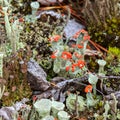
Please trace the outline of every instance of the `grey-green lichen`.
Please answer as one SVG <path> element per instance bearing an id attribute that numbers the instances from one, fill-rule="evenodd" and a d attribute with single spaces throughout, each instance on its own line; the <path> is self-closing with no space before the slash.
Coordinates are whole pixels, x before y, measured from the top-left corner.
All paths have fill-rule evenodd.
<path id="1" fill-rule="evenodd" d="M 62 32 L 66 23 L 65 19 L 64 18 L 55 16 L 56 14 L 57 16 L 57 12 L 52 11 L 52 15 L 51 16 L 51 12 L 47 12 L 49 11 L 45 12 L 44 12 L 38 16 L 37 17 L 37 21 L 34 23 L 29 23 L 25 22 L 24 29 L 20 36 L 20 41 L 25 42 L 23 43 L 27 43 L 28 47 L 29 45 L 32 50 L 33 50 L 33 54 L 34 54 L 33 56 L 45 70 L 48 69 L 46 70 L 50 69 L 52 64 L 49 58 L 52 52 L 50 48 L 51 46 L 51 44 L 49 42 L 49 37 L 51 37 L 51 35 L 57 34 Z M 55 14 L 55 15 L 53 14 L 54 12 Z"/>
<path id="2" fill-rule="evenodd" d="M 76 94 L 69 94 L 69 95 L 66 100 L 66 105 L 68 110 L 71 112 L 75 111 L 76 107 L 75 109 L 76 99 Z M 86 103 L 83 97 L 82 96 L 78 96 L 77 105 L 78 105 L 78 109 L 79 113 L 80 111 L 84 111 L 86 106 Z"/>

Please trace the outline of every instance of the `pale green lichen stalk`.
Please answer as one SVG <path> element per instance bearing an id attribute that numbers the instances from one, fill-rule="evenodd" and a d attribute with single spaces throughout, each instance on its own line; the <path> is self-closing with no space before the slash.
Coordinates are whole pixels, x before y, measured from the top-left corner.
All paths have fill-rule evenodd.
<path id="1" fill-rule="evenodd" d="M 109 116 L 108 111 L 109 113 L 110 107 L 109 102 L 107 100 L 104 107 L 105 111 L 103 114 L 104 118 L 103 120 L 107 120 L 107 119 Z"/>
<path id="2" fill-rule="evenodd" d="M 117 120 L 117 115 L 118 111 L 117 107 L 118 101 L 116 98 L 115 94 L 113 93 L 111 93 L 112 101 L 110 101 L 111 106 L 112 104 L 112 109 L 114 112 L 111 111 L 112 115 L 112 118 L 115 120 Z"/>
<path id="3" fill-rule="evenodd" d="M 98 81 L 98 79 L 97 75 L 95 75 L 91 73 L 90 72 L 88 80 L 89 82 L 93 87 L 93 92 L 95 96 L 96 94 L 96 85 Z"/>
<path id="4" fill-rule="evenodd" d="M 92 107 L 93 107 L 100 101 L 98 99 L 94 99 L 92 93 L 90 92 L 89 91 L 86 95 L 87 100 L 86 98 L 86 100 L 87 108 Z"/>
<path id="5" fill-rule="evenodd" d="M 36 16 L 36 14 L 39 7 L 40 7 L 39 2 L 31 2 L 30 6 L 31 6 L 32 10 L 32 14 L 35 18 Z"/>
<path id="6" fill-rule="evenodd" d="M 3 53 L 0 53 L 0 77 L 3 77 Z"/>
<path id="7" fill-rule="evenodd" d="M 4 14 L 5 14 L 4 18 L 5 22 L 5 28 L 7 35 L 7 37 L 10 41 L 11 39 L 12 32 L 11 27 L 8 16 L 7 12 L 8 8 L 9 7 L 3 7 Z"/>
<path id="8" fill-rule="evenodd" d="M 100 58 L 97 62 L 99 65 L 98 75 L 101 76 L 105 77 L 103 76 L 105 76 L 104 66 L 106 65 L 106 61 L 104 60 L 100 60 Z M 100 85 L 102 91 L 103 89 L 103 80 L 105 80 L 101 78 L 101 84 Z"/>
<path id="9" fill-rule="evenodd" d="M 9 7 L 3 7 L 4 14 L 5 14 L 4 18 L 5 22 L 5 28 L 7 36 L 6 47 L 6 54 L 9 55 L 12 53 L 15 53 L 18 49 L 23 47 L 23 44 L 19 42 L 20 35 L 21 29 L 22 31 L 22 26 L 20 25 L 19 20 L 15 20 L 14 22 L 10 23 L 9 21 L 8 12 L 7 14 L 8 8 Z"/>
<path id="10" fill-rule="evenodd" d="M 98 60 L 97 63 L 99 64 L 99 68 L 98 75 L 102 76 L 105 75 L 104 66 L 106 65 L 106 61 L 104 60 Z"/>
<path id="11" fill-rule="evenodd" d="M 20 37 L 20 33 L 22 30 L 23 29 L 22 26 L 20 26 L 19 20 L 15 20 L 11 25 L 12 34 L 11 45 L 13 54 L 14 53 L 19 49 L 24 47 L 23 43 L 22 43 L 19 41 Z"/>
<path id="12" fill-rule="evenodd" d="M 2 79 L 3 75 L 3 53 L 0 53 L 0 76 Z M 5 85 L 2 83 L 0 83 L 0 100 L 2 97 L 5 89 Z"/>
<path id="13" fill-rule="evenodd" d="M 25 21 L 29 22 L 27 23 L 32 23 L 30 22 L 35 23 L 36 19 L 37 21 L 37 15 L 36 17 L 37 11 L 39 8 L 40 7 L 39 2 L 31 2 L 30 7 L 31 5 L 32 13 L 33 14 L 25 16 Z"/>

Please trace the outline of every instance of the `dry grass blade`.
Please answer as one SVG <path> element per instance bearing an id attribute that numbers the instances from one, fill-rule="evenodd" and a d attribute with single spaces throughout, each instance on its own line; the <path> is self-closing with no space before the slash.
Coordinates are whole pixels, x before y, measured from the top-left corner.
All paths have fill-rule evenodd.
<path id="1" fill-rule="evenodd" d="M 42 7 L 38 9 L 41 10 L 49 10 L 54 9 L 58 9 L 63 8 L 61 9 L 65 8 L 64 9 L 67 7 L 70 7 L 66 5 L 64 6 L 56 6 L 46 7 Z"/>

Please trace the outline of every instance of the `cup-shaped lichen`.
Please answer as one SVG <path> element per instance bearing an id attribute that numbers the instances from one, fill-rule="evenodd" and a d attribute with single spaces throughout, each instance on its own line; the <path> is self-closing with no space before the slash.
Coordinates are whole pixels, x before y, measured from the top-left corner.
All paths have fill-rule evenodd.
<path id="1" fill-rule="evenodd" d="M 58 112 L 58 120 L 69 120 L 70 118 L 70 117 L 67 112 L 63 111 L 59 111 L 61 112 Z"/>
<path id="2" fill-rule="evenodd" d="M 55 117 L 57 117 L 57 113 L 60 111 L 64 110 L 65 106 L 62 102 L 54 101 L 52 101 L 52 115 Z"/>
<path id="3" fill-rule="evenodd" d="M 89 91 L 86 95 L 86 99 L 87 97 L 86 102 L 88 108 L 91 107 L 95 106 L 97 104 L 98 100 L 95 100 L 93 97 L 92 93 L 90 92 Z"/>
<path id="4" fill-rule="evenodd" d="M 71 112 L 69 113 L 73 113 L 73 110 L 74 112 L 76 108 L 75 107 L 76 98 L 77 96 L 74 94 L 69 94 L 69 95 L 66 100 L 66 105 L 67 109 Z M 85 100 L 82 96 L 78 96 L 78 100 L 77 101 L 78 105 L 77 103 L 78 107 L 78 108 L 79 113 L 80 111 L 84 111 L 86 106 L 86 104 Z"/>
<path id="5" fill-rule="evenodd" d="M 34 105 L 35 110 L 38 112 L 40 118 L 43 118 L 49 115 L 50 115 L 51 105 L 52 107 L 52 102 L 48 99 L 42 99 L 40 100 L 35 102 Z"/>
<path id="6" fill-rule="evenodd" d="M 96 94 L 96 85 L 98 81 L 98 79 L 97 75 L 95 75 L 91 73 L 90 72 L 88 80 L 89 82 L 93 87 L 93 92 L 95 96 Z"/>
<path id="7" fill-rule="evenodd" d="M 31 2 L 30 7 L 31 5 L 32 11 L 32 15 L 36 15 L 36 13 L 39 7 L 40 7 L 39 2 Z"/>
<path id="8" fill-rule="evenodd" d="M 0 53 L 0 77 L 3 77 L 3 53 Z"/>
<path id="9" fill-rule="evenodd" d="M 105 72 L 104 69 L 105 64 L 106 66 L 106 61 L 104 60 L 98 60 L 97 63 L 99 64 L 99 68 L 98 75 L 102 75 L 103 76 Z"/>
<path id="10" fill-rule="evenodd" d="M 41 119 L 43 120 L 55 120 L 53 116 L 47 116 L 43 118 Z"/>

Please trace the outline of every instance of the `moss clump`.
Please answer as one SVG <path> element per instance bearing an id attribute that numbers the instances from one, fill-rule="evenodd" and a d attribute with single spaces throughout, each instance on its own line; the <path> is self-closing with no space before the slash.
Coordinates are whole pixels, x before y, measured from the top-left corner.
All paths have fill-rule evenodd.
<path id="1" fill-rule="evenodd" d="M 5 81 L 6 79 L 6 87 L 3 97 L 2 96 L 3 104 L 4 106 L 8 106 L 13 105 L 16 101 L 20 101 L 23 98 L 28 98 L 30 97 L 32 93 L 29 85 L 27 81 L 27 63 L 29 59 L 31 54 L 29 53 L 31 52 L 26 50 L 20 49 L 20 51 L 9 58 L 6 58 L 4 64 L 4 76 L 3 74 Z"/>
<path id="2" fill-rule="evenodd" d="M 111 74 L 114 75 L 120 75 L 120 49 L 116 47 L 109 47 L 107 55 L 105 59 L 107 63 L 107 71 L 110 76 Z"/>
<path id="3" fill-rule="evenodd" d="M 114 17 L 111 19 L 107 19 L 106 21 L 106 25 L 102 24 L 104 25 L 99 25 L 95 26 L 91 25 L 88 27 L 88 30 L 91 36 L 92 41 L 93 40 L 104 47 L 107 48 L 110 46 L 112 47 L 116 47 L 115 46 L 119 48 L 120 46 L 120 41 L 119 43 L 120 39 L 120 18 L 114 18 Z"/>

